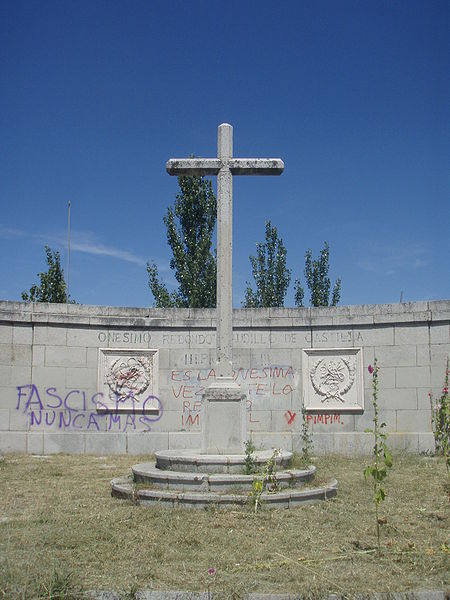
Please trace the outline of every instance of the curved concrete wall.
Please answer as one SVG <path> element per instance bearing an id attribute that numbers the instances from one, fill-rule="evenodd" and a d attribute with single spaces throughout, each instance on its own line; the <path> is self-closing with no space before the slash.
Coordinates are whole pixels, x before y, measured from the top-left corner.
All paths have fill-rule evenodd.
<path id="1" fill-rule="evenodd" d="M 201 446 L 201 395 L 204 388 L 215 376 L 215 311 L 200 309 L 148 309 L 0 302 L 0 452 L 23 452 L 45 454 L 60 452 L 104 454 L 117 453 L 142 454 L 165 448 L 192 448 Z M 364 430 L 372 425 L 371 380 L 366 367 L 377 357 L 380 368 L 380 417 L 387 425 L 391 446 L 422 452 L 433 448 L 428 391 L 439 394 L 444 379 L 446 358 L 450 353 L 450 300 L 402 304 L 349 306 L 329 308 L 277 309 L 235 309 L 234 314 L 234 376 L 247 393 L 248 431 L 256 443 L 296 450 L 301 448 L 302 362 L 303 350 L 313 348 L 361 348 L 365 407 L 364 414 L 316 414 L 307 416 L 314 435 L 315 452 L 370 452 L 374 440 Z M 126 363 L 133 354 L 147 362 L 146 382 L 137 381 L 143 390 L 150 380 L 151 400 L 146 407 L 120 405 L 120 411 L 108 410 L 105 394 L 110 381 L 102 370 L 104 361 L 123 380 L 128 375 L 118 369 L 123 356 Z"/>

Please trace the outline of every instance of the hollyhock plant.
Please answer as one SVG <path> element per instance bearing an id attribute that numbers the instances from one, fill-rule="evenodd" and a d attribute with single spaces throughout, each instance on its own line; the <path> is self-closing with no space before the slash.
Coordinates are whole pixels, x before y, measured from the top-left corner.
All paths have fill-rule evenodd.
<path id="1" fill-rule="evenodd" d="M 435 400 L 431 391 L 428 395 L 430 400 L 432 428 L 435 440 L 435 449 L 437 454 L 441 454 L 445 457 L 447 473 L 450 477 L 450 398 L 448 393 L 449 381 L 449 358 L 447 357 L 445 380 L 440 398 Z"/>

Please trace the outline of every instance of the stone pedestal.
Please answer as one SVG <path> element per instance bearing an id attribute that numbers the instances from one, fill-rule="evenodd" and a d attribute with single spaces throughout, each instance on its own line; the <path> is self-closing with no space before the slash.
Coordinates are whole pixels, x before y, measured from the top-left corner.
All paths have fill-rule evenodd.
<path id="1" fill-rule="evenodd" d="M 232 377 L 220 377 L 206 389 L 203 395 L 202 445 L 201 452 L 205 454 L 242 454 L 244 450 L 244 443 L 246 439 L 246 395 Z"/>

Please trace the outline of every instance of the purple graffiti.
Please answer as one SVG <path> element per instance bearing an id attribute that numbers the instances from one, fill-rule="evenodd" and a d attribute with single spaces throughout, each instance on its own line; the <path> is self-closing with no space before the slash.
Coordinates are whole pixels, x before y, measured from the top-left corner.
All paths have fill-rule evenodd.
<path id="1" fill-rule="evenodd" d="M 18 394 L 16 410 L 27 416 L 29 428 L 56 428 L 60 430 L 85 431 L 110 431 L 123 432 L 135 430 L 143 432 L 151 431 L 151 425 L 161 419 L 164 411 L 162 401 L 156 395 L 149 395 L 142 404 L 135 402 L 131 393 L 126 398 L 132 406 L 124 408 L 124 397 L 117 396 L 115 406 L 103 404 L 103 392 L 96 392 L 90 396 L 84 390 L 73 389 L 64 394 L 57 394 L 57 387 L 49 387 L 42 391 L 34 384 L 27 384 L 17 387 Z"/>

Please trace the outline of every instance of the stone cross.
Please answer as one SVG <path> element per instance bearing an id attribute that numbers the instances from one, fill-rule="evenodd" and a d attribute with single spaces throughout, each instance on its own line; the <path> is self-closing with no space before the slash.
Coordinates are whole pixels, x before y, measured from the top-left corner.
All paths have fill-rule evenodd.
<path id="1" fill-rule="evenodd" d="M 242 394 L 237 393 L 238 387 L 232 379 L 232 175 L 280 175 L 285 168 L 282 159 L 264 158 L 233 158 L 233 127 L 225 122 L 218 127 L 218 147 L 217 158 L 198 158 L 170 159 L 166 165 L 167 172 L 171 175 L 199 176 L 214 175 L 218 176 L 217 191 L 217 302 L 216 325 L 217 363 L 217 393 L 211 391 L 214 400 L 242 400 Z M 202 447 L 204 451 L 211 451 L 211 442 L 219 452 L 232 449 L 241 451 L 245 435 L 243 428 L 239 435 L 224 436 L 221 443 L 219 439 L 226 419 L 224 411 L 218 409 L 216 428 L 210 421 L 210 431 L 208 435 L 212 442 L 204 441 Z M 208 422 L 208 410 L 206 408 L 204 422 Z M 231 423 L 230 428 L 236 427 L 236 423 Z"/>

